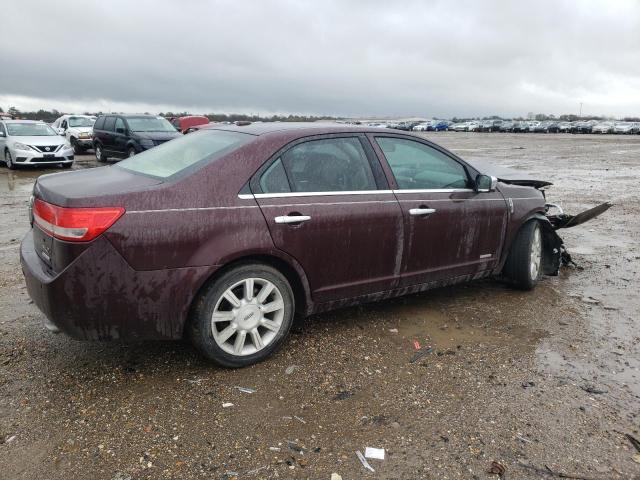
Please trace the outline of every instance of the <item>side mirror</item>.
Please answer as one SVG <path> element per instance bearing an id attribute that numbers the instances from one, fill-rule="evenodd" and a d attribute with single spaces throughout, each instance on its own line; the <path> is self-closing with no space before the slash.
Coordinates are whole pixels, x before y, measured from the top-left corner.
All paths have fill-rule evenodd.
<path id="1" fill-rule="evenodd" d="M 497 182 L 498 181 L 496 177 L 487 175 L 480 174 L 476 176 L 475 187 L 475 192 L 491 192 L 496 190 Z"/>
<path id="2" fill-rule="evenodd" d="M 65 134 L 65 129 L 63 128 L 58 128 L 57 131 L 58 134 L 62 136 L 66 135 Z"/>

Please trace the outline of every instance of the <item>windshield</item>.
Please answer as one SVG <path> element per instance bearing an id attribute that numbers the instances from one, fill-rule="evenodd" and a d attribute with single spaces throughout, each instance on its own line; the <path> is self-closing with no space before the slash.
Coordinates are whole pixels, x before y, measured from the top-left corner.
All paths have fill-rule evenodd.
<path id="1" fill-rule="evenodd" d="M 129 117 L 127 120 L 130 130 L 137 132 L 176 132 L 176 129 L 165 119 L 161 117 Z"/>
<path id="2" fill-rule="evenodd" d="M 157 146 L 118 163 L 116 167 L 161 178 L 167 178 L 199 163 L 207 163 L 215 160 L 249 142 L 256 137 L 243 133 L 214 130 L 191 133 Z"/>
<path id="3" fill-rule="evenodd" d="M 57 134 L 47 125 L 43 123 L 8 123 L 6 124 L 8 135 L 11 136 L 56 136 Z"/>
<path id="4" fill-rule="evenodd" d="M 69 117 L 69 122 L 68 122 L 70 127 L 92 127 L 95 121 L 94 119 L 87 117 Z"/>

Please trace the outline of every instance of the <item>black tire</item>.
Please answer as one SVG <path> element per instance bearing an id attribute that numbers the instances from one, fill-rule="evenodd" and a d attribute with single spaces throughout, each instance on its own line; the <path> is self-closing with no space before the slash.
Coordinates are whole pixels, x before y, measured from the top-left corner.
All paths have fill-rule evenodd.
<path id="1" fill-rule="evenodd" d="M 94 148 L 95 154 L 97 161 L 102 163 L 107 162 L 108 158 L 105 153 L 101 144 L 95 144 Z"/>
<path id="2" fill-rule="evenodd" d="M 15 164 L 12 159 L 10 151 L 7 149 L 5 149 L 5 163 L 8 169 L 13 170 L 17 168 Z"/>
<path id="3" fill-rule="evenodd" d="M 70 169 L 72 167 L 72 163 L 64 163 L 60 165 L 62 167 L 60 168 L 66 169 Z"/>
<path id="4" fill-rule="evenodd" d="M 522 226 L 513 242 L 503 270 L 503 275 L 517 288 L 524 290 L 532 290 L 537 284 L 541 275 L 542 246 L 543 244 L 541 227 L 538 221 L 532 220 Z M 535 272 L 532 266 L 534 252 L 535 248 L 539 248 L 538 266 Z M 537 247 L 536 246 L 536 236 L 537 238 Z"/>
<path id="5" fill-rule="evenodd" d="M 290 330 L 294 316 L 295 305 L 294 296 L 290 285 L 286 278 L 277 270 L 265 264 L 248 264 L 239 266 L 228 271 L 205 287 L 194 302 L 186 332 L 192 343 L 202 355 L 224 367 L 235 368 L 244 367 L 261 361 L 265 359 L 281 347 Z M 279 329 L 270 341 L 259 351 L 244 355 L 238 355 L 225 351 L 217 342 L 214 337 L 211 321 L 216 305 L 222 301 L 223 295 L 229 288 L 247 278 L 253 278 L 266 280 L 275 286 L 281 295 L 284 307 L 284 311 Z M 215 325 L 219 334 L 224 327 L 224 321 L 223 326 Z M 237 339 L 235 332 L 229 339 Z M 250 344 L 255 345 L 252 339 Z"/>
<path id="6" fill-rule="evenodd" d="M 78 155 L 83 153 L 84 152 L 84 148 L 79 145 L 78 144 L 75 138 L 71 137 L 70 142 L 71 146 L 73 147 L 74 153 L 74 154 Z"/>

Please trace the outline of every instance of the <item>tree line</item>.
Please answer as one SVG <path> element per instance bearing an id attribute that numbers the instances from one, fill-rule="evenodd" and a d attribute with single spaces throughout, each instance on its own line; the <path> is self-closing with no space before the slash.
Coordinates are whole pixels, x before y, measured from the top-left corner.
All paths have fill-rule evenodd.
<path id="1" fill-rule="evenodd" d="M 262 116 L 258 115 L 214 113 L 204 114 L 211 122 L 225 122 L 246 121 L 255 122 L 259 121 L 266 122 L 278 121 L 283 122 L 311 122 L 323 120 L 336 120 L 342 117 L 328 116 L 282 115 Z M 64 114 L 55 109 L 49 110 L 40 109 L 36 111 L 21 111 L 14 107 L 10 107 L 6 113 L 16 118 L 45 121 L 49 124 Z M 563 121 L 594 120 L 601 121 L 610 119 L 603 116 L 580 116 L 572 114 L 564 114 L 556 117 L 555 115 L 538 113 L 527 117 L 517 117 L 510 120 L 523 121 L 529 120 L 544 121 Z M 463 122 L 473 120 L 507 120 L 503 117 L 494 115 L 480 118 L 466 118 L 452 117 L 452 122 Z M 188 112 L 169 112 L 160 112 L 159 115 L 167 118 L 194 115 Z M 640 117 L 623 117 L 622 121 L 640 122 Z M 108 112 L 84 112 L 84 114 L 97 116 Z M 0 114 L 5 112 L 0 106 Z"/>

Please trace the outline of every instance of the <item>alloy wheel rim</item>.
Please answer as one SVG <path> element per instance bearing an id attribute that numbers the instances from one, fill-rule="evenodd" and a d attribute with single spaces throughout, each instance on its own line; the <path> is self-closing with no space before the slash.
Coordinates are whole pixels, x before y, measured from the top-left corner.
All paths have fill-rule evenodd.
<path id="1" fill-rule="evenodd" d="M 532 280 L 537 279 L 539 274 L 541 259 L 541 236 L 539 228 L 535 228 L 531 244 L 530 257 L 530 275 Z"/>
<path id="2" fill-rule="evenodd" d="M 10 168 L 11 168 L 13 161 L 12 163 L 12 159 L 10 151 L 7 150 L 5 157 L 5 162 L 7 167 Z"/>
<path id="3" fill-rule="evenodd" d="M 97 146 L 96 149 L 96 157 L 99 159 L 97 160 L 101 160 L 102 156 L 101 147 Z"/>
<path id="4" fill-rule="evenodd" d="M 262 350 L 274 341 L 282 326 L 285 310 L 283 297 L 280 291 L 273 283 L 266 279 L 251 277 L 237 282 L 225 290 L 216 303 L 211 319 L 211 329 L 213 337 L 219 347 L 227 353 L 236 356 L 245 356 L 254 354 Z"/>

